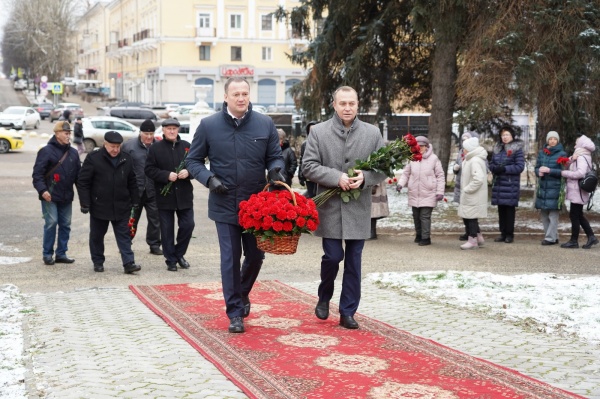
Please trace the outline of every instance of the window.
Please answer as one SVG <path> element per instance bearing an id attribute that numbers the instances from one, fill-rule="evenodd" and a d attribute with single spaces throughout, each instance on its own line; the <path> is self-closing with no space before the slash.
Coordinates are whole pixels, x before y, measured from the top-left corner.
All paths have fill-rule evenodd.
<path id="1" fill-rule="evenodd" d="M 242 47 L 238 46 L 232 46 L 231 49 L 231 61 L 242 61 Z"/>
<path id="2" fill-rule="evenodd" d="M 241 23 L 242 14 L 231 14 L 230 17 L 230 28 L 233 29 L 240 29 L 242 28 Z"/>
<path id="3" fill-rule="evenodd" d="M 201 45 L 199 48 L 199 60 L 210 61 L 210 46 L 206 45 Z"/>
<path id="4" fill-rule="evenodd" d="M 262 60 L 265 61 L 272 61 L 272 48 L 270 47 L 262 47 Z"/>
<path id="5" fill-rule="evenodd" d="M 266 15 L 262 15 L 261 18 L 261 30 L 264 31 L 272 31 L 273 29 L 273 21 L 271 13 Z"/>
<path id="6" fill-rule="evenodd" d="M 203 13 L 199 13 L 201 14 L 198 14 L 198 27 L 201 28 L 209 28 L 211 27 L 210 14 Z"/>

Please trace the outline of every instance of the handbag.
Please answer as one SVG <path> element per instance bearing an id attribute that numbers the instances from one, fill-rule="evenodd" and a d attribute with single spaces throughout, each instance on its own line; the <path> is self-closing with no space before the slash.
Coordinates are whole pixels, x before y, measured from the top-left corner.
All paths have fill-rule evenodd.
<path id="1" fill-rule="evenodd" d="M 591 194 L 588 201 L 587 208 L 588 212 L 593 206 L 593 202 L 592 200 L 596 189 L 598 184 L 598 177 L 596 172 L 589 163 L 586 158 L 584 158 L 590 169 L 578 182 L 580 190 L 580 194 L 583 200 L 581 190 Z"/>

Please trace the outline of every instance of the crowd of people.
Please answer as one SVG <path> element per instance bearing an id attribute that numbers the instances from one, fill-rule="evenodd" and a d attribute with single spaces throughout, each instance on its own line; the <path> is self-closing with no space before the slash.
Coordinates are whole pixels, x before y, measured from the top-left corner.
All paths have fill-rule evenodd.
<path id="1" fill-rule="evenodd" d="M 311 198 L 331 188 L 347 191 L 359 189 L 370 192 L 344 204 L 340 196 L 333 197 L 318 208 L 320 223 L 314 234 L 323 240 L 316 318 L 327 320 L 335 281 L 342 263 L 344 268 L 339 305 L 340 326 L 353 330 L 360 327 L 354 317 L 360 303 L 362 253 L 366 240 L 377 238 L 376 221 L 389 214 L 385 175 L 369 170 L 356 170 L 349 176 L 348 170 L 385 144 L 378 128 L 358 119 L 359 96 L 352 87 L 342 86 L 333 93 L 334 115 L 326 122 L 309 122 L 298 161 L 283 131 L 277 129 L 270 117 L 253 111 L 250 101 L 250 86 L 244 78 L 234 77 L 225 81 L 223 110 L 203 119 L 191 144 L 178 136 L 179 122 L 172 118 L 162 122 L 163 140 L 155 140 L 153 123 L 150 119 L 141 124 L 138 138 L 123 144 L 123 137 L 116 131 L 106 132 L 102 148 L 87 154 L 82 165 L 79 156 L 83 150 L 80 120 L 71 126 L 69 114 L 55 124 L 53 138 L 38 152 L 33 171 L 33 184 L 39 195 L 44 219 L 42 258 L 46 265 L 76 262 L 67 255 L 74 195 L 77 189 L 81 212 L 90 218 L 89 249 L 94 272 L 104 272 L 106 231 L 112 226 L 125 273 L 130 274 L 142 270 L 135 260 L 132 244 L 144 208 L 148 222 L 145 239 L 151 254 L 164 257 L 167 271 L 174 272 L 192 267 L 185 257 L 195 226 L 192 178 L 209 189 L 208 216 L 215 224 L 219 242 L 221 280 L 230 333 L 245 332 L 244 320 L 251 312 L 250 295 L 265 258 L 253 234 L 244 231 L 238 220 L 239 204 L 268 186 L 291 185 L 297 168 L 299 183 L 307 188 L 305 195 Z M 491 204 L 498 207 L 499 235 L 494 242 L 513 243 L 516 211 L 519 202 L 520 176 L 524 168 L 523 144 L 510 127 L 504 127 L 490 157 L 474 131 L 462 134 L 459 154 L 453 168 L 456 178 L 454 198 L 465 227 L 461 249 L 477 249 L 485 244 L 478 221 L 488 216 L 488 188 L 492 191 Z M 586 249 L 598 243 L 582 209 L 591 196 L 579 189 L 578 181 L 592 168 L 591 154 L 596 148 L 586 135 L 578 138 L 573 155 L 567 157 L 557 132 L 550 131 L 538 156 L 535 171 L 539 178 L 536 201 L 544 227 L 543 245 L 558 245 L 558 213 L 566 199 L 570 201 L 571 239 L 560 247 L 577 249 L 580 225 L 587 236 Z M 431 245 L 431 212 L 444 197 L 446 183 L 444 170 L 428 137 L 416 136 L 423 159 L 407 163 L 398 181 L 396 191 L 407 189 L 415 227 L 415 242 L 420 246 Z M 77 150 L 71 147 L 71 133 L 76 133 Z M 488 183 L 489 172 L 492 176 L 491 189 Z"/>

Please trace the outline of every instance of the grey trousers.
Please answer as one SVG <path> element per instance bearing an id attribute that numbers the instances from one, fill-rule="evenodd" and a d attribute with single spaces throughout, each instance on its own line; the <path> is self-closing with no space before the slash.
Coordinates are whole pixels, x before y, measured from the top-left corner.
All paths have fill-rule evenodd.
<path id="1" fill-rule="evenodd" d="M 412 207 L 413 217 L 415 227 L 416 235 L 421 237 L 421 239 L 429 239 L 431 231 L 431 218 L 433 207 Z"/>
<path id="2" fill-rule="evenodd" d="M 559 210 L 552 210 L 542 209 L 540 214 L 545 234 L 545 240 L 549 241 L 554 242 L 558 240 L 558 230 Z"/>

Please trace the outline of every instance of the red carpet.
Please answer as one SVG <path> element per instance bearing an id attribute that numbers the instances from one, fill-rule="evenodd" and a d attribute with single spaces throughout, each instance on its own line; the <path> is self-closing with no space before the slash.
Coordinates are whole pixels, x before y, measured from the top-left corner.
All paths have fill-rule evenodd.
<path id="1" fill-rule="evenodd" d="M 245 322 L 246 334 L 231 334 L 227 332 L 229 321 L 225 315 L 220 283 L 206 283 L 156 286 L 130 286 L 131 290 L 148 306 L 203 355 L 213 363 L 251 398 L 369 398 L 378 399 L 411 398 L 449 399 L 536 398 L 543 399 L 566 398 L 582 398 L 530 378 L 512 370 L 478 359 L 357 314 L 360 330 L 347 330 L 337 325 L 339 317 L 334 310 L 327 321 L 318 320 L 314 315 L 315 298 L 276 281 L 257 282 L 251 294 L 252 312 Z"/>

